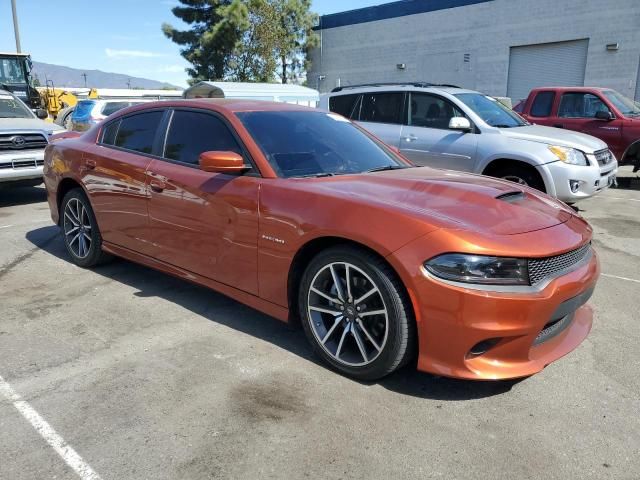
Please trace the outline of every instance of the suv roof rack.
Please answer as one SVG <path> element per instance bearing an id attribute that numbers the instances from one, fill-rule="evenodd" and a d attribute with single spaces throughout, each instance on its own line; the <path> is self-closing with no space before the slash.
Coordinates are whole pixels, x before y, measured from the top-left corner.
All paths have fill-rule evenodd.
<path id="1" fill-rule="evenodd" d="M 412 86 L 422 88 L 437 87 L 462 88 L 458 86 L 450 84 L 439 84 L 427 82 L 377 82 L 375 83 L 368 83 L 360 84 L 348 85 L 337 87 L 331 90 L 331 93 L 338 92 L 347 89 L 365 87 L 390 86 Z"/>

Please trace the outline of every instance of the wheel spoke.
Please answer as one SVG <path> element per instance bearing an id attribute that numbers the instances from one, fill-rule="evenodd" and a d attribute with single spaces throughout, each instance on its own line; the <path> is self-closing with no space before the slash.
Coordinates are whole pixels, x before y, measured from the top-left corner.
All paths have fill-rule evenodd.
<path id="1" fill-rule="evenodd" d="M 378 352 L 382 349 L 381 348 L 368 331 L 364 326 L 364 325 L 361 319 L 357 319 L 356 322 L 358 326 L 363 332 L 367 338 Z"/>
<path id="2" fill-rule="evenodd" d="M 85 232 L 84 234 L 83 234 L 85 238 L 89 243 L 90 245 L 91 239 L 90 235 Z"/>
<path id="3" fill-rule="evenodd" d="M 370 296 L 375 293 L 379 291 L 378 290 L 376 287 L 374 287 L 366 293 L 359 297 L 358 299 L 354 300 L 354 304 L 357 305 Z"/>
<path id="4" fill-rule="evenodd" d="M 79 230 L 80 227 L 78 226 L 74 226 L 73 228 L 66 232 L 65 231 L 65 235 L 70 235 L 74 233 L 75 231 Z"/>
<path id="5" fill-rule="evenodd" d="M 362 356 L 364 361 L 367 362 L 367 358 L 366 351 L 364 347 L 364 345 L 360 336 L 356 329 L 352 327 L 350 331 L 352 335 L 355 339 L 359 350 Z"/>
<path id="6" fill-rule="evenodd" d="M 345 300 L 345 297 L 343 293 L 342 285 L 339 280 L 335 271 L 333 263 L 331 266 L 330 264 L 330 270 L 336 289 L 339 298 L 343 301 Z"/>
<path id="7" fill-rule="evenodd" d="M 75 220 L 72 217 L 69 212 L 65 211 L 64 215 L 75 227 L 79 226 L 79 223 Z M 67 210 L 71 210 L 69 207 Z"/>
<path id="8" fill-rule="evenodd" d="M 343 302 L 339 299 L 326 294 L 319 290 L 314 287 L 311 287 L 311 291 L 321 296 L 331 302 L 334 303 L 342 304 Z"/>
<path id="9" fill-rule="evenodd" d="M 80 238 L 81 234 L 80 232 L 78 233 L 77 233 L 74 237 L 69 243 L 70 246 L 73 245 L 74 242 Z"/>
<path id="10" fill-rule="evenodd" d="M 345 338 L 350 329 L 350 325 L 347 325 L 343 331 L 343 332 L 338 345 L 335 356 L 338 360 L 342 349 Z"/>
<path id="11" fill-rule="evenodd" d="M 345 267 L 345 277 L 347 289 L 347 297 L 349 302 L 353 301 L 352 300 L 351 288 L 350 273 L 350 267 L 348 263 Z"/>
<path id="12" fill-rule="evenodd" d="M 387 313 L 386 310 L 382 309 L 383 310 L 377 310 L 366 312 L 360 312 L 359 315 L 361 317 L 376 315 L 386 314 Z"/>
<path id="13" fill-rule="evenodd" d="M 84 235 L 81 235 L 79 241 L 79 256 L 81 256 L 81 257 L 85 255 L 85 252 L 84 254 L 86 248 Z"/>
<path id="14" fill-rule="evenodd" d="M 321 341 L 323 345 L 327 342 L 329 338 L 335 330 L 337 326 L 341 323 L 344 317 L 342 316 L 338 316 L 335 321 L 331 328 L 328 331 Z"/>
<path id="15" fill-rule="evenodd" d="M 321 307 L 311 306 L 309 306 L 310 311 L 311 310 L 329 314 L 334 315 L 334 316 L 341 315 L 342 312 Z"/>

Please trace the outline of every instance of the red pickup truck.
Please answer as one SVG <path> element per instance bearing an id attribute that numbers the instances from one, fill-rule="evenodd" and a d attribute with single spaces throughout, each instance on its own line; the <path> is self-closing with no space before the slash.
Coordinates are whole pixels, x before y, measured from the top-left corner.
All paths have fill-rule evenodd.
<path id="1" fill-rule="evenodd" d="M 640 106 L 615 90 L 589 87 L 546 87 L 532 90 L 527 98 L 514 107 L 515 111 L 532 123 L 577 131 L 592 135 L 606 142 L 620 164 L 635 164 L 634 172 L 640 168 Z"/>

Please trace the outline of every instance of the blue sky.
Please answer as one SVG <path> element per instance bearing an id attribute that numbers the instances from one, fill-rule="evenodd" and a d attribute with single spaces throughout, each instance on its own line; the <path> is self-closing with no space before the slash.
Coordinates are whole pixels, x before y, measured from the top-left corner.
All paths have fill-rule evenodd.
<path id="1" fill-rule="evenodd" d="M 22 51 L 32 54 L 33 60 L 84 69 L 96 69 L 165 81 L 180 86 L 186 85 L 184 69 L 188 64 L 179 54 L 179 48 L 161 34 L 160 25 L 165 21 L 179 27 L 179 22 L 171 13 L 170 8 L 177 4 L 177 0 L 48 0 L 44 2 L 37 0 L 17 0 Z M 313 0 L 313 10 L 321 15 L 384 3 L 386 0 Z M 0 52 L 14 52 L 15 48 L 10 0 L 0 0 Z M 79 78 L 78 85 L 83 83 Z"/>

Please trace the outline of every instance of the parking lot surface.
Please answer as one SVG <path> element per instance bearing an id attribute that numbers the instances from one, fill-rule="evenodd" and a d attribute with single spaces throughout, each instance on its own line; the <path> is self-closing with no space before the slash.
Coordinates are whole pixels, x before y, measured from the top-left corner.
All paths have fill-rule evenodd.
<path id="1" fill-rule="evenodd" d="M 378 383 L 364 384 L 340 376 L 317 363 L 301 332 L 213 292 L 120 259 L 90 271 L 71 265 L 57 229 L 51 224 L 43 187 L 0 192 L 0 478 L 9 480 L 64 479 L 86 478 L 121 479 L 298 478 L 589 479 L 640 479 L 640 383 L 638 352 L 640 330 L 640 191 L 627 188 L 612 189 L 577 205 L 594 228 L 594 244 L 600 256 L 603 274 L 591 302 L 595 311 L 594 327 L 588 339 L 575 351 L 533 377 L 515 382 L 468 382 L 435 377 L 407 368 Z"/>

